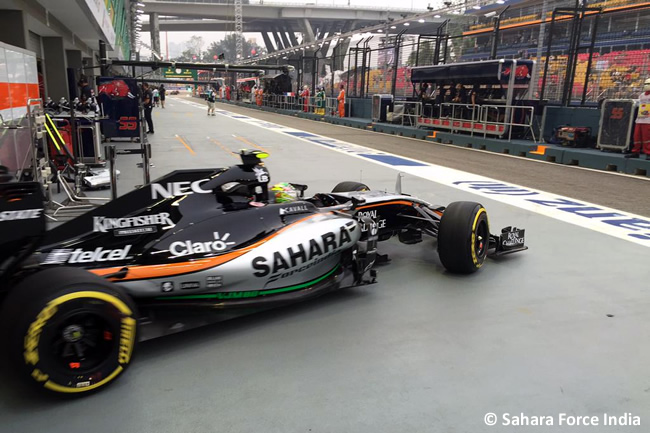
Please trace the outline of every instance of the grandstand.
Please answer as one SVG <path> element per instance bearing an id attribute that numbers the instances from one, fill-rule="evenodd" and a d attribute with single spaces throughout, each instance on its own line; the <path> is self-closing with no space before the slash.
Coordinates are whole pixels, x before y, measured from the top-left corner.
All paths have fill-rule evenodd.
<path id="1" fill-rule="evenodd" d="M 601 8 L 601 13 L 587 12 L 580 36 L 582 48 L 579 52 L 571 98 L 579 101 L 586 84 L 586 102 L 594 103 L 607 98 L 626 98 L 638 96 L 644 79 L 650 76 L 650 2 L 639 0 L 607 0 L 589 3 L 588 8 Z M 569 16 L 560 14 L 553 25 L 550 56 L 546 56 L 549 39 L 553 9 L 574 7 L 577 2 L 568 0 L 522 1 L 508 1 L 511 6 L 502 16 L 497 44 L 496 57 L 506 59 L 530 59 L 538 61 L 537 96 L 544 77 L 544 65 L 548 61 L 544 98 L 554 102 L 561 98 L 569 52 L 570 27 L 572 23 Z M 369 53 L 366 60 L 365 92 L 361 92 L 361 61 L 359 56 L 354 57 L 351 52 L 338 63 L 345 67 L 334 74 L 334 82 L 332 87 L 330 65 L 337 64 L 330 57 L 321 61 L 315 84 L 327 84 L 327 90 L 331 92 L 341 83 L 345 83 L 353 95 L 394 92 L 397 97 L 413 97 L 413 88 L 410 82 L 410 69 L 414 66 L 431 65 L 433 60 L 433 44 L 414 35 L 406 35 L 400 44 L 396 63 L 394 53 L 395 37 L 387 33 L 374 35 L 367 43 Z M 453 22 L 446 28 L 449 38 L 444 63 L 489 60 L 493 40 L 494 18 L 505 6 L 490 2 L 479 10 L 467 7 L 464 16 L 469 22 Z M 588 83 L 586 79 L 589 63 L 588 46 L 592 38 L 593 22 L 598 19 L 594 49 Z M 304 83 L 311 84 L 307 76 Z M 354 38 L 349 46 L 356 44 Z"/>
<path id="2" fill-rule="evenodd" d="M 605 98 L 619 98 L 636 97 L 640 91 L 644 78 L 650 76 L 650 3 L 637 0 L 607 0 L 588 4 L 590 8 L 602 8 L 598 24 L 589 81 L 587 85 L 587 101 L 596 102 Z M 512 6 L 502 17 L 498 43 L 497 58 L 523 58 L 540 60 L 540 71 L 539 86 L 542 82 L 543 66 L 547 60 L 546 55 L 552 10 L 557 7 L 572 7 L 576 3 L 571 1 L 549 1 L 545 6 L 539 2 L 522 2 L 520 6 Z M 558 99 L 564 83 L 563 76 L 568 56 L 569 44 L 570 20 L 560 15 L 555 21 L 552 38 L 545 97 L 551 100 Z M 493 22 L 483 14 L 477 16 L 478 22 L 463 33 L 463 53 L 459 60 L 466 61 L 483 60 L 489 58 L 492 41 Z M 579 53 L 572 96 L 577 99 L 583 92 L 589 57 L 585 48 Z M 593 21 L 598 14 L 589 11 L 580 36 L 581 45 L 587 46 L 592 36 L 591 32 Z"/>

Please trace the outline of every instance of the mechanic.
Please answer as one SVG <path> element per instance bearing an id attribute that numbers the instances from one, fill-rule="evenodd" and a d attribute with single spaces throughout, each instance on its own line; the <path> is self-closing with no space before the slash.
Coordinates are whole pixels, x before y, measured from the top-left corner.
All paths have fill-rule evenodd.
<path id="1" fill-rule="evenodd" d="M 80 88 L 80 93 L 79 102 L 76 109 L 86 113 L 90 111 L 98 113 L 99 107 L 95 96 L 95 92 L 89 84 L 85 75 L 81 75 L 78 85 Z"/>
<path id="2" fill-rule="evenodd" d="M 154 134 L 154 129 L 152 117 L 153 101 L 153 96 L 148 83 L 142 83 L 142 100 L 144 107 L 144 113 L 146 122 L 149 130 L 145 132 L 149 134 Z"/>
<path id="3" fill-rule="evenodd" d="M 161 83 L 159 91 L 160 98 L 161 108 L 165 109 L 165 104 L 166 90 L 163 83 L 162 85 Z"/>
<path id="4" fill-rule="evenodd" d="M 650 77 L 644 81 L 643 92 L 639 97 L 639 104 L 640 102 L 638 113 L 635 123 L 633 146 L 631 150 L 631 154 L 625 156 L 629 158 L 636 158 L 642 153 L 646 154 L 646 159 L 650 161 Z"/>
<path id="5" fill-rule="evenodd" d="M 80 87 L 80 101 L 82 104 L 89 103 L 96 103 L 94 90 L 92 88 L 89 84 L 87 79 L 85 75 L 81 75 L 81 76 L 78 82 L 78 86 Z"/>

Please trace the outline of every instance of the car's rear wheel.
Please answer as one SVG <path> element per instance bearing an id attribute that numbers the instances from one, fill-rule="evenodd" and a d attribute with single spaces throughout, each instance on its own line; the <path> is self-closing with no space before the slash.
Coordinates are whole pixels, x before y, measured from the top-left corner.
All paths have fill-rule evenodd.
<path id="1" fill-rule="evenodd" d="M 4 335 L 3 346 L 23 379 L 42 390 L 63 395 L 75 395 L 86 394 L 104 387 L 119 377 L 130 364 L 137 341 L 137 318 L 135 304 L 120 288 L 86 271 L 72 268 L 55 268 L 38 272 L 26 278 L 12 289 L 3 304 L 0 327 Z"/>
<path id="2" fill-rule="evenodd" d="M 366 191 L 370 191 L 370 188 L 366 185 L 362 183 L 358 182 L 350 181 L 344 181 L 336 185 L 332 191 L 333 193 L 342 192 L 351 192 Z"/>
<path id="3" fill-rule="evenodd" d="M 472 273 L 480 269 L 486 259 L 489 243 L 489 224 L 486 210 L 481 204 L 473 202 L 453 202 L 445 210 L 441 219 L 438 235 L 438 251 L 442 264 L 448 271 L 456 273 Z"/>

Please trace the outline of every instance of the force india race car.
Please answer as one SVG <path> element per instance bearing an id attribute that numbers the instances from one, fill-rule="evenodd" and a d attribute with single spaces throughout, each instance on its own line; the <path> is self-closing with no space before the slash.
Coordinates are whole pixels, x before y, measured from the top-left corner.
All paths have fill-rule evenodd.
<path id="1" fill-rule="evenodd" d="M 373 191 L 357 182 L 342 182 L 330 193 L 317 194 L 304 200 L 306 186 L 294 184 L 302 198 L 290 203 L 270 203 L 268 187 L 270 175 L 260 159 L 268 155 L 255 151 L 241 151 L 242 164 L 227 168 L 176 171 L 46 232 L 42 191 L 39 183 L 0 182 L 0 287 L 2 346 L 24 379 L 41 389 L 62 394 L 85 394 L 111 383 L 129 366 L 138 342 L 217 321 L 312 298 L 337 289 L 375 283 L 375 263 L 384 256 L 377 255 L 376 243 L 396 236 L 405 244 L 419 243 L 425 235 L 437 238 L 437 250 L 442 263 L 449 272 L 468 273 L 478 270 L 488 255 L 497 255 L 524 250 L 524 230 L 507 227 L 498 235 L 490 235 L 486 210 L 479 203 L 455 202 L 446 207 L 433 205 L 400 192 L 399 176 L 396 193 Z"/>

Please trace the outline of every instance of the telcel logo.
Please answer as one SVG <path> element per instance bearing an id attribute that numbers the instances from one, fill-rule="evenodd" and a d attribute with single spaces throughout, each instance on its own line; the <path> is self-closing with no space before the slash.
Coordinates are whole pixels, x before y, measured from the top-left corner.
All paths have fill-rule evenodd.
<path id="1" fill-rule="evenodd" d="M 43 263 L 44 264 L 78 263 L 87 263 L 111 261 L 119 261 L 129 259 L 128 254 L 132 245 L 128 245 L 120 249 L 105 249 L 99 247 L 92 251 L 85 251 L 80 248 L 74 249 L 55 249 L 50 252 Z"/>
<path id="2" fill-rule="evenodd" d="M 170 244 L 169 251 L 173 257 L 179 257 L 196 254 L 205 253 L 220 252 L 224 251 L 236 243 L 232 241 L 226 241 L 230 238 L 230 233 L 225 233 L 221 238 L 218 232 L 214 232 L 214 241 L 203 242 L 181 241 L 177 241 Z"/>
<path id="3" fill-rule="evenodd" d="M 211 191 L 202 189 L 201 185 L 209 180 L 207 179 L 202 179 L 193 182 L 187 181 L 166 183 L 165 185 L 155 183 L 151 184 L 152 199 L 165 198 L 196 193 L 210 193 Z"/>

